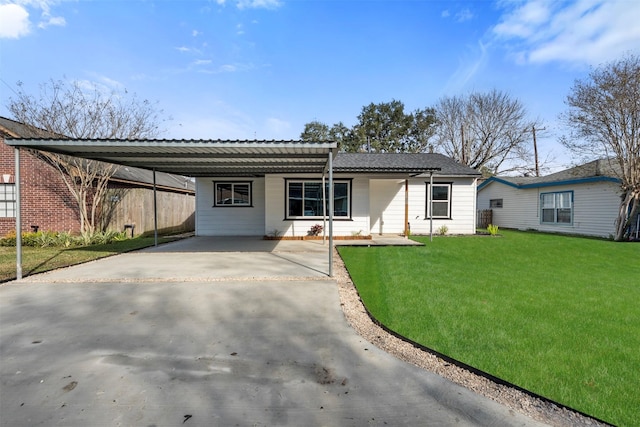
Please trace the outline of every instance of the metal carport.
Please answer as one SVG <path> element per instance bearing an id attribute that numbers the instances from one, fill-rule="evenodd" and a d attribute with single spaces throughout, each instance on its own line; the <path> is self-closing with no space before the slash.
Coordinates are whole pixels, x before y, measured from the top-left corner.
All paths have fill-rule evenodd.
<path id="1" fill-rule="evenodd" d="M 148 169 L 154 171 L 154 184 L 156 171 L 195 177 L 218 176 L 258 177 L 273 173 L 312 173 L 329 177 L 329 211 L 328 215 L 329 259 L 329 275 L 332 276 L 333 244 L 333 159 L 337 152 L 337 142 L 321 142 L 261 140 L 154 140 L 70 139 L 29 138 L 15 139 L 8 138 L 4 141 L 15 149 L 16 212 L 17 280 L 22 278 L 21 246 L 20 181 L 20 149 L 27 148 L 122 165 Z M 157 207 L 154 202 L 154 218 L 157 214 Z"/>

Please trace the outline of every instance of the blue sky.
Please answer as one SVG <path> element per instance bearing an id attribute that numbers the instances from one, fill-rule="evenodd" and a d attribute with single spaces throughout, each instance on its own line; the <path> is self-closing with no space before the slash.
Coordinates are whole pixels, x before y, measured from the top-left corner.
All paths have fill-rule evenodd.
<path id="1" fill-rule="evenodd" d="M 351 127 L 364 104 L 401 100 L 409 110 L 433 106 L 441 97 L 467 94 L 472 91 L 503 90 L 523 103 L 532 117 L 544 121 L 547 136 L 539 135 L 540 152 L 557 158 L 550 166 L 563 166 L 572 160 L 555 141 L 565 132 L 556 119 L 565 108 L 564 100 L 576 78 L 586 77 L 590 68 L 640 49 L 640 4 L 637 0 L 510 1 L 348 0 L 164 0 L 130 1 L 0 0 L 0 115 L 9 116 L 6 105 L 18 80 L 24 83 L 26 90 L 35 94 L 39 84 L 51 78 L 88 81 L 110 88 L 134 92 L 141 98 L 157 101 L 171 120 L 166 123 L 166 138 L 259 139 L 298 139 L 305 123 L 315 120 L 331 124 L 341 121 Z"/>

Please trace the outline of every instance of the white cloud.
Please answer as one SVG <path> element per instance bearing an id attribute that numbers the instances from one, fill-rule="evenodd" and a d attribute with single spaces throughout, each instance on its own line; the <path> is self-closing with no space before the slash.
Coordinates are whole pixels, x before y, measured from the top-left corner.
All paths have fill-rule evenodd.
<path id="1" fill-rule="evenodd" d="M 212 63 L 212 60 L 201 59 L 193 62 L 192 64 L 196 66 L 209 65 Z"/>
<path id="2" fill-rule="evenodd" d="M 460 60 L 460 64 L 458 68 L 449 79 L 444 87 L 444 93 L 456 93 L 465 88 L 469 81 L 471 81 L 480 70 L 485 67 L 488 59 L 488 53 L 487 48 L 482 42 L 478 42 L 478 46 L 469 46 L 463 57 Z"/>
<path id="3" fill-rule="evenodd" d="M 540 63 L 555 61 L 594 65 L 614 59 L 629 51 L 637 51 L 640 47 L 640 26 L 637 21 L 640 14 L 640 2 L 624 0 L 576 0 L 569 2 L 556 2 L 536 0 L 530 0 L 523 3 L 517 3 L 516 7 L 505 13 L 500 23 L 493 28 L 493 33 L 498 39 L 517 43 L 513 48 L 515 57 L 525 62 Z"/>
<path id="4" fill-rule="evenodd" d="M 474 14 L 470 9 L 466 8 L 456 12 L 453 16 L 456 22 L 461 23 L 470 20 L 474 18 Z M 452 17 L 452 12 L 447 9 L 441 12 L 441 17 L 446 19 Z"/>
<path id="5" fill-rule="evenodd" d="M 468 9 L 464 9 L 456 13 L 456 22 L 464 22 L 473 19 L 474 17 L 473 13 Z"/>
<path id="6" fill-rule="evenodd" d="M 0 38 L 9 38 L 16 39 L 29 34 L 30 30 L 29 14 L 25 8 L 16 4 L 4 4 L 0 6 Z"/>
<path id="7" fill-rule="evenodd" d="M 61 16 L 52 16 L 50 7 L 65 0 L 15 0 L 12 2 L 3 1 L 0 5 L 0 38 L 19 38 L 29 34 L 33 26 L 32 17 L 39 13 L 40 18 L 35 26 L 40 29 L 45 29 L 52 26 L 66 26 L 66 19 Z"/>
<path id="8" fill-rule="evenodd" d="M 282 2 L 278 0 L 236 0 L 236 4 L 238 9 L 258 9 L 262 8 L 267 9 L 276 9 L 282 6 Z"/>
<path id="9" fill-rule="evenodd" d="M 41 29 L 45 29 L 50 26 L 66 26 L 66 21 L 64 17 L 50 17 L 45 21 L 41 21 L 37 26 Z"/>
<path id="10" fill-rule="evenodd" d="M 203 34 L 203 33 L 197 30 L 192 30 L 192 35 L 193 37 L 197 37 Z"/>

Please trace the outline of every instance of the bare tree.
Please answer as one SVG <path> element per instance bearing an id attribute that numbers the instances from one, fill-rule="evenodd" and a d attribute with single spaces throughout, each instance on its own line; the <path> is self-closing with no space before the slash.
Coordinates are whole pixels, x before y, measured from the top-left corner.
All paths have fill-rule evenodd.
<path id="1" fill-rule="evenodd" d="M 446 97 L 439 100 L 435 108 L 437 119 L 437 149 L 462 164 L 493 174 L 512 171 L 527 172 L 532 171 L 532 156 L 528 145 L 529 133 L 535 123 L 527 119 L 527 112 L 522 104 L 503 92 L 494 90 L 487 93 L 473 93 L 464 97 Z"/>
<path id="2" fill-rule="evenodd" d="M 162 112 L 157 105 L 146 100 L 140 100 L 134 95 L 129 95 L 127 91 L 106 91 L 96 84 L 52 79 L 40 86 L 40 92 L 37 97 L 28 94 L 24 89 L 22 83 L 18 83 L 17 97 L 9 99 L 8 108 L 16 120 L 29 126 L 36 137 L 50 137 L 81 139 L 128 139 L 155 138 L 161 133 L 160 126 L 163 121 L 160 116 Z M 81 233 L 90 235 L 97 231 L 102 204 L 104 201 L 109 180 L 117 170 L 116 165 L 47 152 L 37 151 L 37 155 L 57 169 L 63 181 L 77 204 Z"/>
<path id="3" fill-rule="evenodd" d="M 638 212 L 640 201 L 640 56 L 631 54 L 592 70 L 586 79 L 576 80 L 565 101 L 569 108 L 561 117 L 572 130 L 571 135 L 561 141 L 566 147 L 583 156 L 608 160 L 621 182 L 621 201 L 616 226 L 615 240 L 623 240 L 631 218 Z"/>

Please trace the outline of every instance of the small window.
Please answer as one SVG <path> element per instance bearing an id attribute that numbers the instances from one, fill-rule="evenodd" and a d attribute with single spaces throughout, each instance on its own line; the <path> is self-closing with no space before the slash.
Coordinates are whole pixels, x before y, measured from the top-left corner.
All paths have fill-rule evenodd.
<path id="1" fill-rule="evenodd" d="M 503 206 L 503 199 L 491 199 L 490 202 L 490 208 L 502 208 Z"/>
<path id="2" fill-rule="evenodd" d="M 325 183 L 324 195 L 323 196 L 322 181 L 307 180 L 307 181 L 288 180 L 286 184 L 286 217 L 289 219 L 309 219 L 322 218 L 325 212 L 328 217 L 328 210 L 329 204 L 327 199 L 325 207 L 323 202 L 324 198 L 328 197 L 329 193 L 328 183 Z M 347 218 L 351 216 L 350 205 L 350 181 L 334 181 L 334 217 L 339 218 Z"/>
<path id="3" fill-rule="evenodd" d="M 433 211 L 433 218 L 444 218 L 451 219 L 451 183 L 441 184 L 434 184 L 430 195 L 429 192 L 430 183 L 427 183 L 427 196 L 426 217 L 431 218 L 431 208 Z"/>
<path id="4" fill-rule="evenodd" d="M 246 207 L 252 205 L 252 182 L 214 182 L 215 193 L 214 206 L 219 207 Z"/>
<path id="5" fill-rule="evenodd" d="M 16 218 L 16 199 L 15 184 L 0 184 L 0 218 Z"/>
<path id="6" fill-rule="evenodd" d="M 572 224 L 573 192 L 567 191 L 568 192 L 542 193 L 540 196 L 540 214 L 541 222 L 547 224 L 555 224 L 568 225 Z"/>

